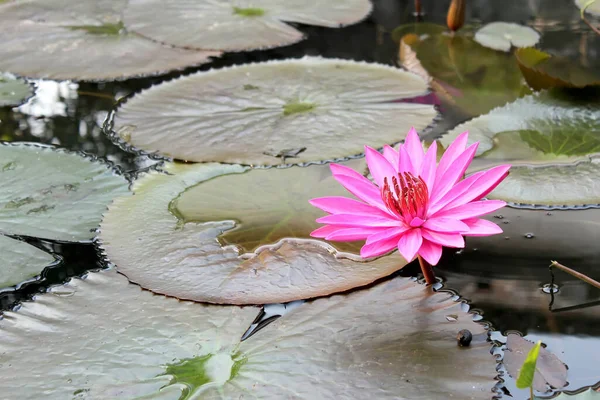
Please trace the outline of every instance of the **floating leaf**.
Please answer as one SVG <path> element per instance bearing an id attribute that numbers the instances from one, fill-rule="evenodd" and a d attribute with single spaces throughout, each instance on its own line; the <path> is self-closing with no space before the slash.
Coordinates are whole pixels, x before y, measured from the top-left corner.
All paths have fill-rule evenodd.
<path id="1" fill-rule="evenodd" d="M 108 203 L 116 196 L 128 193 L 127 182 L 122 176 L 116 175 L 112 168 L 104 163 L 89 159 L 77 154 L 54 148 L 31 144 L 6 144 L 0 144 L 0 185 L 3 189 L 0 193 L 0 232 L 65 241 L 89 241 L 95 236 L 94 232 Z"/>
<path id="2" fill-rule="evenodd" d="M 303 39 L 303 34 L 283 21 L 336 28 L 358 22 L 366 17 L 372 9 L 370 0 L 315 0 L 308 2 L 301 0 L 263 0 L 256 2 L 242 2 L 231 0 L 220 1 L 148 0 L 131 0 L 125 11 L 124 18 L 126 25 L 131 29 L 155 40 L 180 47 L 200 49 L 213 49 L 227 51 L 236 51 L 268 48 L 292 44 Z"/>
<path id="3" fill-rule="evenodd" d="M 24 102 L 24 101 L 33 94 L 32 86 L 28 84 L 25 80 L 17 78 L 14 75 L 6 73 L 0 73 L 0 107 L 9 106 L 15 106 Z"/>
<path id="4" fill-rule="evenodd" d="M 600 16 L 600 2 L 598 1 L 586 0 L 575 0 L 575 4 L 581 9 L 585 8 L 585 12 L 596 16 Z"/>
<path id="5" fill-rule="evenodd" d="M 407 263 L 397 253 L 368 262 L 352 254 L 339 253 L 326 242 L 303 239 L 317 225 L 306 201 L 316 193 L 324 195 L 336 194 L 340 190 L 324 182 L 332 179 L 326 166 L 295 167 L 287 170 L 268 170 L 244 172 L 245 168 L 234 165 L 210 164 L 176 164 L 165 166 L 170 175 L 152 173 L 138 180 L 133 189 L 136 195 L 118 199 L 112 204 L 101 225 L 100 239 L 107 257 L 132 281 L 154 292 L 191 300 L 215 303 L 254 304 L 276 303 L 321 296 L 368 284 L 403 267 Z M 218 241 L 219 236 L 226 242 L 231 241 L 249 250 L 268 243 L 255 253 L 242 256 L 234 246 L 221 246 Z M 298 195 L 298 202 L 290 200 Z M 262 218 L 265 226 L 259 226 Z M 283 204 L 276 205 L 279 198 Z"/>
<path id="6" fill-rule="evenodd" d="M 29 1 L 15 1 L 0 5 L 0 24 L 4 27 L 0 33 L 0 69 L 13 72 L 23 76 L 35 78 L 87 80 L 107 80 L 160 74 L 172 70 L 200 64 L 210 61 L 209 57 L 218 56 L 218 52 L 191 51 L 158 44 L 124 28 L 119 19 L 127 2 L 93 1 L 31 0 Z"/>
<path id="7" fill-rule="evenodd" d="M 150 294 L 111 270 L 89 274 L 85 280 L 76 279 L 26 303 L 16 312 L 8 312 L 0 323 L 0 352 L 2 356 L 0 389 L 6 398 L 84 398 L 237 399 L 241 398 L 284 399 L 366 398 L 376 393 L 378 399 L 431 399 L 435 398 L 490 399 L 497 374 L 485 328 L 477 323 L 449 293 L 436 292 L 407 278 L 397 278 L 366 290 L 319 300 L 298 307 L 240 344 L 239 339 L 256 314 L 256 309 L 205 305 Z M 456 346 L 456 333 L 463 329 L 471 331 L 474 338 L 469 347 Z M 447 314 L 458 317 L 449 322 Z"/>
<path id="8" fill-rule="evenodd" d="M 324 160 L 363 153 L 365 143 L 376 147 L 400 141 L 411 126 L 421 130 L 431 123 L 436 114 L 434 106 L 391 101 L 425 94 L 428 86 L 422 79 L 405 71 L 382 65 L 332 59 L 304 58 L 291 60 L 252 64 L 199 73 L 156 86 L 134 97 L 118 110 L 115 119 L 115 131 L 126 141 L 137 147 L 150 152 L 157 151 L 168 156 L 187 161 L 214 161 L 247 164 L 279 164 L 283 161 L 275 155 L 290 149 L 306 148 L 288 160 L 295 163 Z"/>
<path id="9" fill-rule="evenodd" d="M 452 106 L 471 116 L 483 114 L 494 108 L 515 100 L 524 92 L 521 74 L 512 55 L 498 52 L 482 46 L 474 40 L 471 30 L 463 29 L 451 36 L 443 27 L 436 28 L 432 23 L 423 28 L 416 28 L 415 33 L 411 33 L 412 25 L 399 26 L 392 35 L 399 39 L 399 62 L 410 71 L 418 74 L 431 82 L 431 86 L 442 100 L 442 104 Z"/>
<path id="10" fill-rule="evenodd" d="M 49 254 L 39 249 L 24 242 L 0 235 L 0 289 L 7 287 L 16 285 L 35 277 L 46 267 L 56 262 L 55 258 Z"/>
<path id="11" fill-rule="evenodd" d="M 563 387 L 567 384 L 567 368 L 565 364 L 553 354 L 542 346 L 539 351 L 539 356 L 535 368 L 536 370 L 533 381 L 533 387 L 536 391 L 544 393 L 548 391 L 548 386 L 559 389 Z M 508 334 L 503 361 L 507 370 L 512 377 L 518 377 L 529 353 L 535 344 L 527 340 L 516 334 Z"/>
<path id="12" fill-rule="evenodd" d="M 513 47 L 524 47 L 533 46 L 539 41 L 540 37 L 539 33 L 532 28 L 513 23 L 501 22 L 493 22 L 484 26 L 475 33 L 474 40 L 483 46 L 496 50 L 508 52 Z"/>
<path id="13" fill-rule="evenodd" d="M 590 388 L 583 392 L 576 394 L 570 394 L 562 393 L 555 399 L 562 400 L 596 400 L 600 399 L 600 392 Z M 541 398 L 536 398 L 536 400 L 541 400 Z"/>
<path id="14" fill-rule="evenodd" d="M 519 48 L 515 53 L 516 58 L 523 75 L 530 87 L 537 91 L 554 87 L 575 88 L 583 88 L 589 86 L 600 86 L 600 74 L 592 69 L 581 66 L 575 62 L 566 58 L 556 57 L 534 48 Z"/>
<path id="15" fill-rule="evenodd" d="M 541 346 L 541 341 L 537 341 L 537 342 L 532 348 L 529 352 L 522 366 L 517 379 L 516 384 L 517 388 L 523 389 L 532 387 L 534 379 L 534 375 L 536 371 L 536 366 Z"/>

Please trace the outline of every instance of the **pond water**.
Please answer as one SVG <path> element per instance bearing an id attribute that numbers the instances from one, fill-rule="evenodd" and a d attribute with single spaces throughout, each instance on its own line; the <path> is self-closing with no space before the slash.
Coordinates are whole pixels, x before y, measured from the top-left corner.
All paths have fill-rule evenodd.
<path id="1" fill-rule="evenodd" d="M 455 291 L 489 322 L 495 331 L 493 338 L 502 344 L 508 331 L 517 331 L 534 341 L 540 339 L 569 366 L 569 391 L 594 385 L 600 382 L 600 291 L 560 271 L 554 271 L 554 278 L 548 267 L 552 258 L 600 281 L 600 253 L 595 240 L 600 238 L 600 209 L 592 208 L 587 210 L 539 210 L 534 222 L 525 222 L 519 214 L 509 215 L 499 211 L 496 220 L 505 230 L 506 234 L 484 240 L 468 241 L 465 249 L 458 252 L 447 249 L 436 270 L 445 290 Z M 254 62 L 295 58 L 307 55 L 373 62 L 395 66 L 399 64 L 399 44 L 391 35 L 397 26 L 414 22 L 412 0 L 374 0 L 374 10 L 367 19 L 357 24 L 337 29 L 298 25 L 307 39 L 296 44 L 271 50 L 228 53 L 210 63 L 157 77 L 102 83 L 36 80 L 36 94 L 20 107 L 0 107 L 0 140 L 10 142 L 22 141 L 48 144 L 88 153 L 110 161 L 132 179 L 158 162 L 157 158 L 123 150 L 102 128 L 116 103 L 156 84 L 195 72 Z M 514 0 L 501 2 L 482 0 L 467 2 L 466 20 L 468 25 L 478 26 L 494 21 L 514 22 L 535 28 L 542 36 L 538 48 L 557 56 L 562 56 L 592 69 L 600 69 L 600 37 L 581 21 L 578 9 L 571 0 Z M 0 310 L 7 310 L 52 285 L 65 282 L 71 277 L 106 266 L 94 244 L 75 244 L 24 237 L 27 242 L 61 257 L 64 263 L 44 270 L 41 280 L 25 283 L 17 289 L 0 292 Z M 431 139 L 484 112 L 473 105 L 450 106 L 442 100 L 440 117 L 426 132 L 426 138 Z M 423 1 L 424 21 L 444 24 L 449 1 Z M 250 251 L 264 243 L 251 237 L 241 237 L 234 232 L 221 238 L 224 243 L 247 243 Z M 506 376 L 504 395 L 511 394 L 514 399 L 526 399 L 529 391 L 516 389 L 513 379 Z M 397 273 L 403 276 L 416 276 L 420 271 L 418 266 L 410 265 Z M 559 217 L 568 211 L 571 222 L 548 224 L 543 221 Z M 489 91 L 483 97 L 493 98 L 495 94 L 483 80 L 480 89 Z M 200 188 L 209 191 L 218 190 L 206 185 Z M 417 101 L 430 104 L 431 97 Z M 223 210 L 223 219 L 230 219 Z"/>

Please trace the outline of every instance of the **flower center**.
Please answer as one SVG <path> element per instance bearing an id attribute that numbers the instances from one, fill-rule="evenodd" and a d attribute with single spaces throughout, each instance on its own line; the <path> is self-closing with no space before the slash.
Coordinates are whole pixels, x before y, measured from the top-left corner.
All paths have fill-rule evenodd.
<path id="1" fill-rule="evenodd" d="M 391 177 L 391 184 L 387 177 L 384 180 L 384 184 L 381 190 L 381 195 L 385 205 L 392 212 L 404 218 L 405 222 L 413 226 L 413 220 L 421 222 L 415 226 L 420 226 L 424 221 L 428 207 L 429 199 L 428 187 L 421 177 L 416 177 L 409 172 L 403 172 Z"/>

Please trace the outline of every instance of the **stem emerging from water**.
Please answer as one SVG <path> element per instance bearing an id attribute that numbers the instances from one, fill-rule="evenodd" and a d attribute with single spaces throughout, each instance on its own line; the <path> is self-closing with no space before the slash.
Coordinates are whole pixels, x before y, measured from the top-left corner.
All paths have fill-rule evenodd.
<path id="1" fill-rule="evenodd" d="M 529 386 L 530 390 L 530 399 L 533 400 L 534 400 L 533 385 L 533 384 Z"/>
<path id="2" fill-rule="evenodd" d="M 421 269 L 425 279 L 427 285 L 430 285 L 436 283 L 436 279 L 431 265 L 419 255 L 418 254 L 418 258 L 420 265 Z"/>
<path id="3" fill-rule="evenodd" d="M 559 269 L 585 282 L 599 289 L 600 289 L 600 282 L 597 281 L 585 275 L 565 266 L 561 264 L 556 261 L 551 261 L 550 268 L 554 267 Z"/>

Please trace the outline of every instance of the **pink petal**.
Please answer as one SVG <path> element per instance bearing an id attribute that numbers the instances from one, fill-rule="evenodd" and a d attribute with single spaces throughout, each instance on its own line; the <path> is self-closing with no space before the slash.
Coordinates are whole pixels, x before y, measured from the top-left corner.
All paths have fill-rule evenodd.
<path id="1" fill-rule="evenodd" d="M 379 189 L 370 181 L 359 173 L 348 167 L 337 164 L 331 164 L 330 167 L 334 178 L 351 193 L 360 199 L 382 210 L 387 212 L 387 208 L 382 201 Z"/>
<path id="2" fill-rule="evenodd" d="M 394 239 L 383 240 L 364 245 L 360 250 L 360 254 L 362 258 L 367 258 L 376 257 L 387 253 L 395 249 L 397 245 L 397 241 L 394 237 Z"/>
<path id="3" fill-rule="evenodd" d="M 386 213 L 375 207 L 353 199 L 340 196 L 332 196 L 328 197 L 317 198 L 309 200 L 310 204 L 328 213 L 334 214 L 338 213 L 364 215 L 370 215 L 382 217 L 388 217 L 392 214 Z"/>
<path id="4" fill-rule="evenodd" d="M 384 156 L 374 149 L 368 146 L 365 146 L 365 155 L 367 164 L 370 172 L 373 178 L 379 187 L 379 188 L 383 188 L 384 184 L 384 178 L 388 177 L 388 182 L 392 176 L 396 176 L 397 172 L 395 168 L 388 161 Z"/>
<path id="5" fill-rule="evenodd" d="M 383 149 L 383 155 L 394 168 L 397 168 L 399 161 L 399 155 L 397 151 L 390 146 L 389 145 L 385 145 Z"/>
<path id="6" fill-rule="evenodd" d="M 400 254 L 404 257 L 406 261 L 411 262 L 415 257 L 421 246 L 423 239 L 420 228 L 415 228 L 408 231 L 402 235 L 397 244 Z"/>
<path id="7" fill-rule="evenodd" d="M 443 217 L 431 218 L 426 221 L 423 225 L 423 227 L 429 230 L 446 233 L 460 233 L 469 232 L 469 226 L 465 223 L 459 220 L 451 218 Z"/>
<path id="8" fill-rule="evenodd" d="M 452 165 L 449 166 L 444 174 L 438 179 L 437 174 L 433 192 L 431 196 L 431 201 L 435 202 L 442 198 L 464 175 L 475 154 L 479 144 L 478 141 L 468 148 L 456 158 Z"/>
<path id="9" fill-rule="evenodd" d="M 444 208 L 452 208 L 461 204 L 463 204 L 466 202 L 457 202 L 456 200 L 465 196 L 471 186 L 476 183 L 478 179 L 482 176 L 484 172 L 482 171 L 471 175 L 467 178 L 462 180 L 455 185 L 440 199 L 434 203 L 431 203 L 428 210 L 428 214 L 432 215 Z M 449 204 L 455 204 L 452 206 Z"/>
<path id="10" fill-rule="evenodd" d="M 458 233 L 445 233 L 427 230 L 423 228 L 422 233 L 423 238 L 429 241 L 442 246 L 456 248 L 463 248 L 465 245 L 464 239 L 462 235 Z"/>
<path id="11" fill-rule="evenodd" d="M 479 181 L 477 185 L 481 184 L 482 186 L 489 184 L 488 188 L 480 193 L 478 193 L 479 189 L 472 188 L 472 195 L 476 195 L 468 201 L 475 200 L 479 200 L 488 195 L 492 191 L 507 177 L 509 173 L 510 165 L 502 165 L 490 169 L 490 170 L 485 171 L 486 177 L 481 179 L 481 183 Z"/>
<path id="12" fill-rule="evenodd" d="M 378 232 L 385 228 L 363 228 L 349 228 L 339 229 L 331 233 L 325 237 L 326 240 L 335 241 L 352 241 L 365 240 L 369 236 Z"/>
<path id="13" fill-rule="evenodd" d="M 325 238 L 330 234 L 338 230 L 342 229 L 346 229 L 347 228 L 330 225 L 326 225 L 314 230 L 310 234 L 311 237 L 321 238 Z"/>
<path id="14" fill-rule="evenodd" d="M 435 266 L 439 261 L 441 257 L 442 253 L 442 246 L 424 239 L 418 254 L 423 257 L 430 265 Z"/>
<path id="15" fill-rule="evenodd" d="M 409 131 L 407 135 L 403 146 L 409 156 L 416 176 L 420 175 L 422 169 L 422 165 L 424 156 L 423 148 L 419 137 L 413 126 Z"/>
<path id="16" fill-rule="evenodd" d="M 463 132 L 453 141 L 445 151 L 443 155 L 440 160 L 437 170 L 436 175 L 436 182 L 444 175 L 446 171 L 454 162 L 457 157 L 465 150 L 468 138 L 468 132 Z"/>
<path id="17" fill-rule="evenodd" d="M 482 200 L 468 203 L 451 209 L 444 209 L 431 217 L 448 217 L 462 220 L 472 218 L 478 217 L 485 214 L 493 212 L 505 206 L 506 202 L 499 200 Z"/>
<path id="18" fill-rule="evenodd" d="M 401 234 L 402 234 L 411 228 L 407 226 L 401 226 L 399 227 L 389 228 L 380 231 L 369 236 L 366 241 L 367 244 L 390 239 L 395 239 L 394 243 L 397 244 Z"/>
<path id="19" fill-rule="evenodd" d="M 402 144 L 399 148 L 399 159 L 398 170 L 400 173 L 405 172 L 409 172 L 414 175 L 415 175 L 415 169 L 412 163 L 411 157 L 410 156 L 407 151 L 406 147 Z"/>
<path id="20" fill-rule="evenodd" d="M 367 216 L 351 214 L 334 214 L 318 218 L 315 222 L 326 224 L 336 225 L 348 227 L 396 227 L 400 225 L 400 221 L 389 218 L 383 218 L 375 216 Z"/>
<path id="21" fill-rule="evenodd" d="M 482 219 L 473 218 L 475 219 L 468 219 L 463 221 L 469 226 L 470 230 L 469 232 L 464 234 L 466 236 L 486 236 L 498 234 L 503 232 L 501 228 L 493 222 Z"/>
<path id="22" fill-rule="evenodd" d="M 428 188 L 430 196 L 432 192 L 435 179 L 436 172 L 437 154 L 437 143 L 435 140 L 428 149 L 423 161 L 421 173 L 420 175 L 425 182 Z"/>

